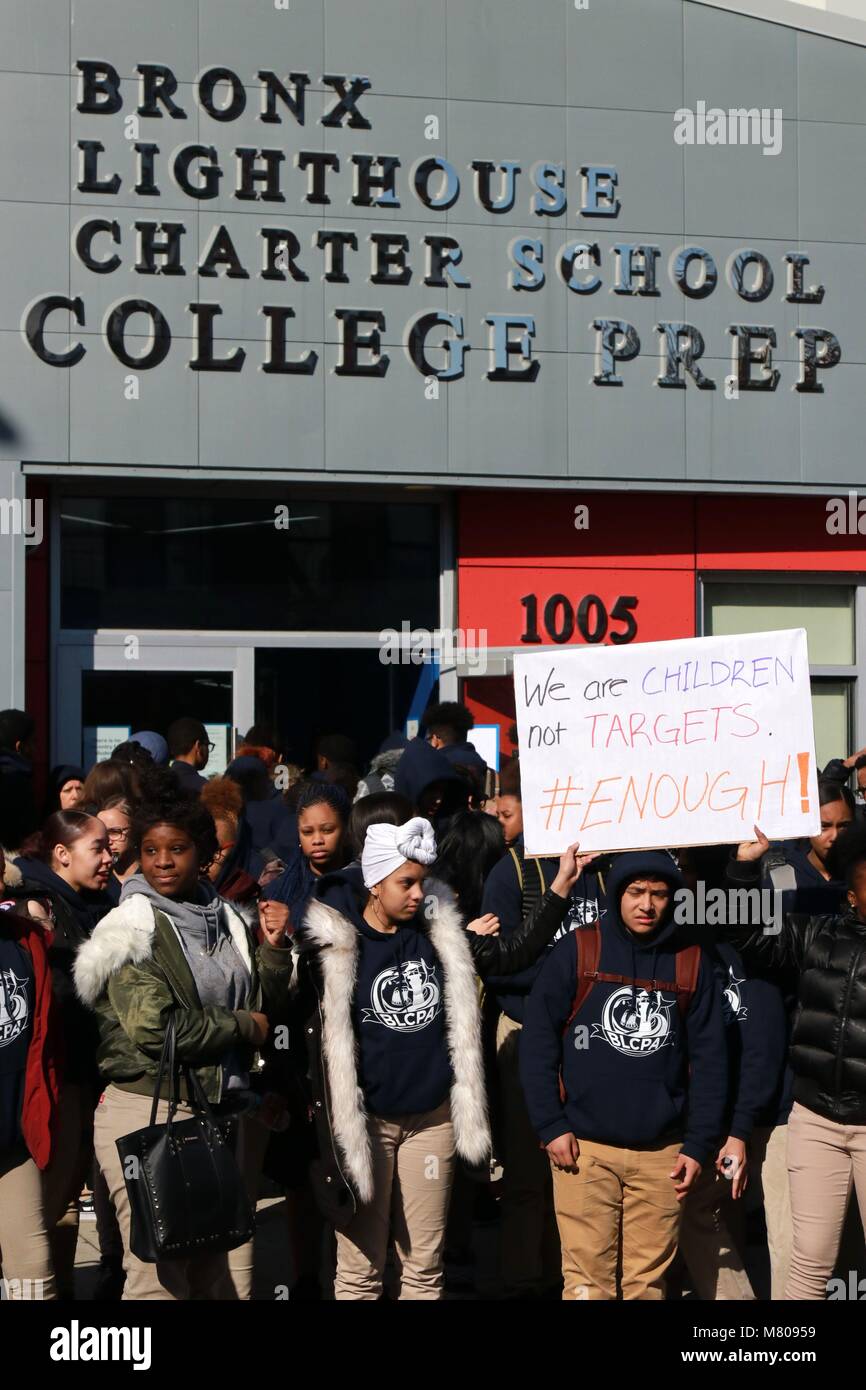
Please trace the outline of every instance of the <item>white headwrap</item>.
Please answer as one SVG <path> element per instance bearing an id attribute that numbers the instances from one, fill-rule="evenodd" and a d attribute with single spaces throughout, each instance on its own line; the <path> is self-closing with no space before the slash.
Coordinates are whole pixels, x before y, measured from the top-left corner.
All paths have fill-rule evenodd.
<path id="1" fill-rule="evenodd" d="M 433 828 L 428 820 L 417 816 L 400 826 L 378 823 L 368 826 L 361 858 L 364 885 L 370 889 L 409 860 L 430 866 L 435 860 L 437 852 Z"/>

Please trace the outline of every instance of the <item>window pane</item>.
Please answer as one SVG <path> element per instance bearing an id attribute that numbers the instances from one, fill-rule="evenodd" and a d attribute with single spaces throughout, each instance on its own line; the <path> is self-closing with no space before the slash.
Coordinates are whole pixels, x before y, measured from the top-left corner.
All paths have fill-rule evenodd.
<path id="1" fill-rule="evenodd" d="M 275 726 L 286 745 L 290 760 L 307 767 L 313 766 L 314 745 L 318 736 L 338 732 L 351 738 L 356 743 L 360 771 L 365 769 L 388 733 L 404 726 L 420 678 L 428 668 L 416 665 L 382 664 L 378 650 L 284 649 L 255 649 L 256 718 Z M 435 684 L 427 703 L 437 701 Z"/>
<path id="2" fill-rule="evenodd" d="M 847 757 L 852 750 L 849 746 L 850 734 L 850 706 L 851 682 L 812 680 L 812 702 L 817 764 L 822 769 L 831 758 Z"/>
<path id="3" fill-rule="evenodd" d="M 84 729 L 102 726 L 128 726 L 131 733 L 143 730 L 153 730 L 165 736 L 169 725 L 177 718 L 193 717 L 210 726 L 231 728 L 233 723 L 233 677 L 230 672 L 164 671 L 140 672 L 107 672 L 83 671 L 82 676 L 82 721 Z M 216 745 L 206 771 L 208 776 L 224 770 L 225 736 L 221 747 L 215 733 L 210 736 Z"/>
<path id="4" fill-rule="evenodd" d="M 284 494 L 278 498 L 68 497 L 61 503 L 61 625 L 74 628 L 139 627 L 246 630 L 376 630 L 408 624 L 431 629 L 437 627 L 439 580 L 438 508 L 428 503 L 293 499 Z"/>
<path id="5" fill-rule="evenodd" d="M 850 586 L 800 583 L 784 584 L 750 583 L 710 583 L 705 585 L 705 635 L 725 635 L 804 627 L 807 632 L 810 665 L 854 665 L 856 661 L 854 631 L 854 589 Z"/>

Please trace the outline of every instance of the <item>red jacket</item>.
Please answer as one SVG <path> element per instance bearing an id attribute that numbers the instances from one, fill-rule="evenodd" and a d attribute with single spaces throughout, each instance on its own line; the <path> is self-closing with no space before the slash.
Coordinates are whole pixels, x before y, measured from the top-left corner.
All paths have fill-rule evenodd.
<path id="1" fill-rule="evenodd" d="M 3 913 L 2 926 L 30 956 L 34 973 L 34 1002 L 31 1039 L 28 1050 L 21 1123 L 23 1138 L 32 1157 L 40 1169 L 46 1169 L 54 1146 L 60 1078 L 60 1054 L 62 1040 L 52 993 L 52 979 L 48 960 L 46 940 L 39 926 L 21 917 Z"/>

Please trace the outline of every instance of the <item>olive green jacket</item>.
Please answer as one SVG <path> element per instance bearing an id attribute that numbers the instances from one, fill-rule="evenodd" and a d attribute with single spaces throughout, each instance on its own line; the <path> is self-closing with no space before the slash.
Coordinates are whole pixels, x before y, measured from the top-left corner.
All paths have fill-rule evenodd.
<path id="1" fill-rule="evenodd" d="M 287 1018 L 292 951 L 256 944 L 242 916 L 230 902 L 223 905 L 235 946 L 250 972 L 251 982 L 245 1009 L 233 1011 L 219 1006 L 202 1006 L 192 974 L 171 922 L 144 894 L 133 894 L 105 916 L 77 953 L 74 969 L 76 991 L 84 1004 L 96 1013 L 101 1038 L 96 1059 L 103 1078 L 126 1090 L 152 1095 L 169 1017 L 176 1015 L 176 1057 L 195 1071 L 209 1101 L 216 1104 L 222 1093 L 222 1063 L 227 1053 L 238 1046 L 247 1066 L 254 1061 L 254 1012 L 266 1013 L 272 1028 Z"/>

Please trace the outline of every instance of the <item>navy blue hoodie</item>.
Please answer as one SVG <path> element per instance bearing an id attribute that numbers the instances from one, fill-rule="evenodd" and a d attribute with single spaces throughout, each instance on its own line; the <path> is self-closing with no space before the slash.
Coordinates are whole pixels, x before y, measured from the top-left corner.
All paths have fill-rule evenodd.
<path id="1" fill-rule="evenodd" d="M 604 894 L 598 875 L 592 867 L 582 873 L 570 895 L 567 916 L 547 949 L 534 964 L 523 971 L 505 976 L 485 976 L 485 985 L 494 991 L 501 1009 L 515 1022 L 523 1022 L 525 1002 L 541 970 L 547 954 L 561 938 L 579 927 L 599 920 L 604 914 Z M 484 886 L 481 914 L 493 913 L 500 920 L 500 936 L 505 939 L 518 930 L 523 922 L 523 897 L 514 861 L 510 853 L 506 853 L 490 872 Z M 559 858 L 546 857 L 538 860 L 548 889 L 559 869 Z M 527 861 L 523 869 L 525 880 L 537 874 L 535 862 Z M 522 859 L 524 848 L 523 837 L 519 835 L 512 846 Z"/>
<path id="2" fill-rule="evenodd" d="M 487 766 L 483 758 L 469 741 L 445 746 L 440 750 L 449 762 L 457 766 L 470 768 L 483 778 L 487 770 Z"/>
<path id="3" fill-rule="evenodd" d="M 703 1164 L 713 1151 L 723 1126 L 727 1092 L 727 1064 L 721 998 L 710 961 L 703 952 L 696 989 L 683 1024 L 674 994 L 598 981 L 563 1038 L 577 986 L 576 933 L 571 933 L 551 950 L 526 1005 L 520 1051 L 520 1073 L 530 1119 L 543 1144 L 571 1131 L 578 1138 L 634 1149 L 679 1140 L 683 1153 Z M 620 916 L 620 900 L 627 880 L 639 874 L 664 878 L 677 888 L 683 881 L 670 856 L 660 851 L 619 854 L 607 878 L 607 914 L 603 924 L 599 970 L 627 977 L 675 981 L 677 952 L 670 939 L 676 930 L 672 915 L 647 938 L 629 932 Z M 560 1067 L 566 1091 L 564 1103 L 559 1092 Z"/>
<path id="4" fill-rule="evenodd" d="M 735 947 L 726 941 L 708 942 L 706 949 L 711 960 L 721 994 L 728 1047 L 729 1077 L 729 1101 L 721 1138 L 730 1135 L 748 1143 L 756 1126 L 773 1126 L 778 1120 L 785 1090 L 788 1025 L 781 990 L 770 981 L 749 975 Z"/>
<path id="5" fill-rule="evenodd" d="M 465 799 L 467 784 L 442 752 L 418 737 L 409 742 L 394 771 L 394 791 L 406 798 L 416 809 L 424 792 L 433 782 L 444 782 L 450 785 L 441 811 L 453 809 L 449 804 L 451 800 Z"/>
<path id="6" fill-rule="evenodd" d="M 812 915 L 845 911 L 845 884 L 842 880 L 826 879 L 812 864 L 808 857 L 810 844 L 794 840 L 782 842 L 786 863 L 793 867 L 797 889 L 783 891 L 782 904 L 783 913 L 797 912 Z M 773 886 L 768 874 L 762 875 L 762 886 Z"/>
<path id="7" fill-rule="evenodd" d="M 21 1117 L 25 1088 L 27 1057 L 33 1030 L 34 972 L 29 952 L 13 940 L 0 933 L 0 1162 L 12 1151 L 22 1149 Z"/>
<path id="8" fill-rule="evenodd" d="M 271 847 L 285 863 L 298 848 L 298 836 L 297 817 L 288 807 L 279 792 L 275 791 L 273 796 L 260 800 L 249 800 L 245 803 L 244 816 L 251 833 L 251 849 L 256 863 L 261 864 L 260 850 Z M 261 870 L 260 866 L 256 871 L 249 862 L 242 866 L 257 877 Z"/>
<path id="9" fill-rule="evenodd" d="M 361 907 L 364 895 L 360 866 L 355 865 L 323 877 L 316 886 L 315 896 L 350 920 L 358 932 L 359 957 L 352 1013 L 358 1044 L 359 1081 L 370 1113 L 384 1117 L 423 1113 L 435 1109 L 448 1098 L 453 1077 L 446 1040 L 444 1006 L 444 974 L 427 932 L 423 911 L 393 933 L 380 932 L 366 924 Z"/>

